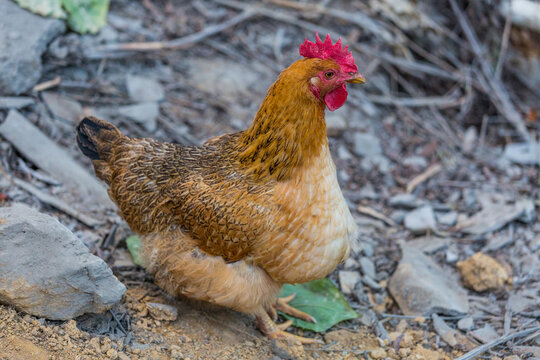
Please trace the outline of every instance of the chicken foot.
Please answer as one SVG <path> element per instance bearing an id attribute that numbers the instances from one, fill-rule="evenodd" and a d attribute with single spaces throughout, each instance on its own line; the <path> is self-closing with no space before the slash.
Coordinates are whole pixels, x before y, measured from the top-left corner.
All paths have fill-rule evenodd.
<path id="1" fill-rule="evenodd" d="M 289 303 L 295 298 L 296 294 L 294 293 L 290 295 L 282 298 L 278 298 L 276 304 L 270 308 L 269 313 L 270 318 L 275 321 L 277 320 L 277 311 L 281 311 L 281 312 L 305 321 L 310 322 L 316 323 L 316 319 L 310 315 L 291 306 Z"/>
<path id="2" fill-rule="evenodd" d="M 261 311 L 256 315 L 257 325 L 261 332 L 267 336 L 272 339 L 283 339 L 287 341 L 303 344 L 311 344 L 319 342 L 317 339 L 303 337 L 286 332 L 285 329 L 293 323 L 290 320 L 278 325 L 270 318 L 269 314 L 265 311 Z"/>

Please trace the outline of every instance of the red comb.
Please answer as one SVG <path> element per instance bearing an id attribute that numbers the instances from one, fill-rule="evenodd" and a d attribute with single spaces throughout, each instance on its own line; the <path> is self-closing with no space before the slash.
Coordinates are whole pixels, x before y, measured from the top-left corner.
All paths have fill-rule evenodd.
<path id="1" fill-rule="evenodd" d="M 340 65 L 343 71 L 348 72 L 356 73 L 358 70 L 351 52 L 348 50 L 348 46 L 342 47 L 341 37 L 334 45 L 328 33 L 323 43 L 317 32 L 316 33 L 316 41 L 315 43 L 305 39 L 304 43 L 300 46 L 299 51 L 300 55 L 309 58 L 332 59 Z"/>

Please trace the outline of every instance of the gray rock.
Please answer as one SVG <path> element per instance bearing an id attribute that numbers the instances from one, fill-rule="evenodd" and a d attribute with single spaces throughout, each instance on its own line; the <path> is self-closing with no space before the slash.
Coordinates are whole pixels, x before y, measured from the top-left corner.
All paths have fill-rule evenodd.
<path id="1" fill-rule="evenodd" d="M 404 224 L 407 229 L 415 234 L 422 234 L 428 231 L 436 231 L 436 225 L 435 216 L 432 207 L 427 205 L 420 208 L 414 210 L 410 212 L 406 215 L 404 220 Z"/>
<path id="2" fill-rule="evenodd" d="M 460 330 L 467 331 L 471 330 L 474 326 L 474 319 L 471 317 L 464 317 L 457 322 L 457 326 Z"/>
<path id="3" fill-rule="evenodd" d="M 449 226 L 453 226 L 455 225 L 457 221 L 458 213 L 454 211 L 449 211 L 451 212 L 440 212 L 436 213 L 437 222 L 442 225 Z"/>
<path id="4" fill-rule="evenodd" d="M 527 223 L 534 221 L 535 205 L 531 199 L 521 199 L 512 204 L 495 201 L 489 202 L 484 201 L 482 205 L 482 210 L 469 218 L 459 222 L 456 227 L 465 233 L 475 235 L 481 235 L 489 232 L 493 232 L 500 229 L 510 222 L 517 220 Z"/>
<path id="5" fill-rule="evenodd" d="M 21 8 L 11 1 L 7 0 L 0 0 L 0 12 L 2 20 L 0 24 L 0 94 L 9 95 L 13 94 L 18 95 L 32 88 L 40 80 L 42 67 L 41 56 L 50 42 L 64 31 L 65 27 L 62 21 L 55 19 L 41 17 Z"/>
<path id="6" fill-rule="evenodd" d="M 504 151 L 503 158 L 507 159 L 515 163 L 523 165 L 540 165 L 540 143 L 536 142 L 530 142 L 528 143 L 514 143 L 507 145 Z"/>
<path id="7" fill-rule="evenodd" d="M 426 168 L 428 164 L 427 160 L 423 157 L 419 156 L 413 156 L 403 159 L 403 165 L 417 169 L 422 169 Z"/>
<path id="8" fill-rule="evenodd" d="M 39 129 L 16 110 L 10 110 L 6 119 L 0 126 L 0 134 L 7 140 L 27 159 L 59 180 L 63 181 L 67 185 L 79 195 L 82 204 L 109 208 L 115 208 L 112 202 L 108 197 L 106 189 L 103 185 L 96 177 L 92 175 L 68 154 L 67 151 L 58 145 L 44 134 Z"/>
<path id="9" fill-rule="evenodd" d="M 19 109 L 35 104 L 35 100 L 33 98 L 29 97 L 0 97 L 0 109 Z"/>
<path id="10" fill-rule="evenodd" d="M 352 294 L 356 284 L 361 280 L 360 274 L 356 271 L 339 271 L 338 276 L 342 292 L 347 295 L 348 295 Z"/>
<path id="11" fill-rule="evenodd" d="M 165 93 L 160 83 L 155 80 L 150 78 L 133 75 L 128 75 L 126 78 L 126 87 L 130 98 L 135 101 L 142 102 L 162 101 L 165 97 Z"/>
<path id="12" fill-rule="evenodd" d="M 362 282 L 367 286 L 376 291 L 380 291 L 383 289 L 381 285 L 372 278 L 368 276 L 363 276 L 362 278 Z"/>
<path id="13" fill-rule="evenodd" d="M 458 340 L 456 337 L 456 330 L 452 329 L 448 324 L 435 313 L 432 315 L 433 325 L 434 329 L 439 336 L 448 344 L 452 347 L 456 347 Z"/>
<path id="14" fill-rule="evenodd" d="M 475 127 L 468 127 L 464 135 L 462 146 L 462 149 L 465 154 L 470 154 L 474 152 L 476 145 L 478 137 L 478 135 Z"/>
<path id="15" fill-rule="evenodd" d="M 349 151 L 344 144 L 340 144 L 337 149 L 337 157 L 343 160 L 349 160 L 353 158 L 352 154 Z"/>
<path id="16" fill-rule="evenodd" d="M 407 242 L 407 245 L 411 246 L 427 254 L 430 254 L 446 248 L 451 244 L 451 239 L 432 236 L 424 236 Z"/>
<path id="17" fill-rule="evenodd" d="M 390 168 L 390 161 L 384 156 L 380 154 L 368 157 L 364 157 L 361 162 L 361 166 L 364 171 L 372 171 L 375 167 L 381 172 L 385 174 L 389 172 Z"/>
<path id="18" fill-rule="evenodd" d="M 375 278 L 376 272 L 375 266 L 372 260 L 366 257 L 361 257 L 359 260 L 359 264 L 363 275 L 368 276 L 372 278 Z"/>
<path id="19" fill-rule="evenodd" d="M 145 102 L 138 104 L 123 106 L 118 109 L 118 113 L 142 125 L 147 131 L 152 132 L 156 131 L 157 125 L 157 118 L 159 115 L 159 105 L 155 102 Z"/>
<path id="20" fill-rule="evenodd" d="M 393 196 L 389 199 L 389 205 L 395 208 L 414 209 L 423 205 L 427 202 L 418 198 L 412 194 L 406 193 L 400 193 L 402 194 L 397 194 Z"/>
<path id="21" fill-rule="evenodd" d="M 483 343 L 487 343 L 498 338 L 499 336 L 493 327 L 488 323 L 483 327 L 473 331 L 470 333 L 474 338 Z"/>
<path id="22" fill-rule="evenodd" d="M 112 272 L 103 260 L 91 254 L 81 241 L 55 218 L 41 213 L 23 204 L 16 203 L 11 206 L 0 208 L 0 217 L 3 221 L 0 225 L 0 302 L 9 304 L 21 311 L 40 317 L 56 320 L 66 320 L 88 313 L 100 313 L 110 308 L 121 299 L 126 289 L 124 285 L 116 279 Z"/>
<path id="23" fill-rule="evenodd" d="M 350 257 L 346 259 L 344 263 L 344 268 L 348 270 L 355 269 L 357 269 L 359 266 L 358 262 L 352 257 Z"/>
<path id="24" fill-rule="evenodd" d="M 75 124 L 81 119 L 83 111 L 81 104 L 77 101 L 69 97 L 59 94 L 60 93 L 46 91 L 42 93 L 43 99 L 52 113 L 58 118 L 71 122 Z"/>
<path id="25" fill-rule="evenodd" d="M 382 154 L 382 148 L 378 137 L 370 133 L 366 133 L 356 132 L 353 136 L 353 143 L 354 141 L 353 151 L 356 155 L 364 157 L 372 157 Z"/>
<path id="26" fill-rule="evenodd" d="M 458 250 L 457 250 L 455 246 L 450 246 L 447 250 L 445 254 L 445 259 L 447 263 L 455 263 L 459 258 Z"/>
<path id="27" fill-rule="evenodd" d="M 270 85 L 275 79 L 269 77 L 267 69 L 263 66 L 259 65 L 255 62 L 250 63 L 247 70 L 246 65 L 232 60 L 220 58 L 192 58 L 186 59 L 184 63 L 190 70 L 187 80 L 189 85 L 203 92 L 208 93 L 224 101 L 235 102 L 245 98 L 256 100 L 259 104 L 261 100 L 260 96 L 266 93 Z"/>
<path id="28" fill-rule="evenodd" d="M 158 303 L 147 303 L 146 305 L 150 316 L 156 320 L 165 321 L 175 321 L 178 315 L 176 307 L 170 305 Z"/>
<path id="29" fill-rule="evenodd" d="M 344 118 L 340 115 L 336 113 L 328 113 L 325 118 L 327 131 L 328 136 L 338 136 L 344 132 L 347 128 L 347 124 Z"/>
<path id="30" fill-rule="evenodd" d="M 396 270 L 389 280 L 389 290 L 392 295 L 405 315 L 421 315 L 428 316 L 434 313 L 440 313 L 452 315 L 467 313 L 469 308 L 466 291 L 461 287 L 455 274 L 441 268 L 431 259 L 418 250 L 403 244 L 402 248 L 403 256 Z"/>
<path id="31" fill-rule="evenodd" d="M 402 224 L 406 215 L 407 215 L 407 212 L 403 210 L 396 210 L 392 212 L 389 217 L 397 224 Z"/>
<path id="32" fill-rule="evenodd" d="M 519 313 L 529 308 L 535 307 L 540 305 L 540 299 L 534 296 L 529 297 L 522 294 L 512 293 L 508 299 L 507 306 L 511 311 L 515 313 Z"/>

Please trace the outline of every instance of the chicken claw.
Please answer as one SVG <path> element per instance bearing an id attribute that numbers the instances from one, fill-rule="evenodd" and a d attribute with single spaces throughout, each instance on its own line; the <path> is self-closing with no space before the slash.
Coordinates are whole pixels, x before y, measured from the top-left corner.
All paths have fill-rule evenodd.
<path id="1" fill-rule="evenodd" d="M 296 294 L 294 293 L 286 297 L 279 298 L 275 306 L 277 310 L 294 317 L 305 321 L 315 323 L 317 322 L 315 318 L 308 314 L 293 307 L 288 304 L 295 298 Z"/>
<path id="2" fill-rule="evenodd" d="M 265 311 L 256 316 L 258 326 L 261 332 L 267 336 L 272 339 L 282 339 L 288 341 L 292 343 L 307 344 L 312 344 L 320 342 L 316 339 L 303 337 L 289 333 L 283 330 L 292 324 L 292 321 L 288 321 L 284 323 L 280 324 L 276 324 Z"/>

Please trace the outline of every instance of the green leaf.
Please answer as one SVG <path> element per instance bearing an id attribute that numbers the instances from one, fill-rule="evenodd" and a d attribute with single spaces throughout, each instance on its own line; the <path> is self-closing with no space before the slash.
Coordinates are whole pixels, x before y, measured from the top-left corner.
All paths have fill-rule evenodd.
<path id="1" fill-rule="evenodd" d="M 29 10 L 37 14 L 44 16 L 49 16 L 57 18 L 66 18 L 66 14 L 62 8 L 62 0 L 15 0 L 17 4 L 21 7 Z"/>
<path id="2" fill-rule="evenodd" d="M 140 257 L 140 253 L 142 245 L 140 239 L 138 235 L 132 235 L 125 239 L 127 247 L 132 257 L 135 264 L 141 266 L 142 266 L 142 262 Z"/>
<path id="3" fill-rule="evenodd" d="M 94 33 L 98 32 L 100 28 L 106 25 L 106 18 L 109 6 L 109 0 L 62 0 L 62 4 L 66 11 L 69 13 L 68 22 L 72 29 L 80 33 Z"/>
<path id="4" fill-rule="evenodd" d="M 317 321 L 317 323 L 307 322 L 282 313 L 284 317 L 293 321 L 293 325 L 301 328 L 318 332 L 324 332 L 334 325 L 345 320 L 357 318 L 358 314 L 353 310 L 340 292 L 332 282 L 327 279 L 319 279 L 307 283 L 295 285 L 286 284 L 282 287 L 280 295 L 284 297 L 296 293 L 295 297 L 289 304 L 294 307 L 313 316 Z"/>

